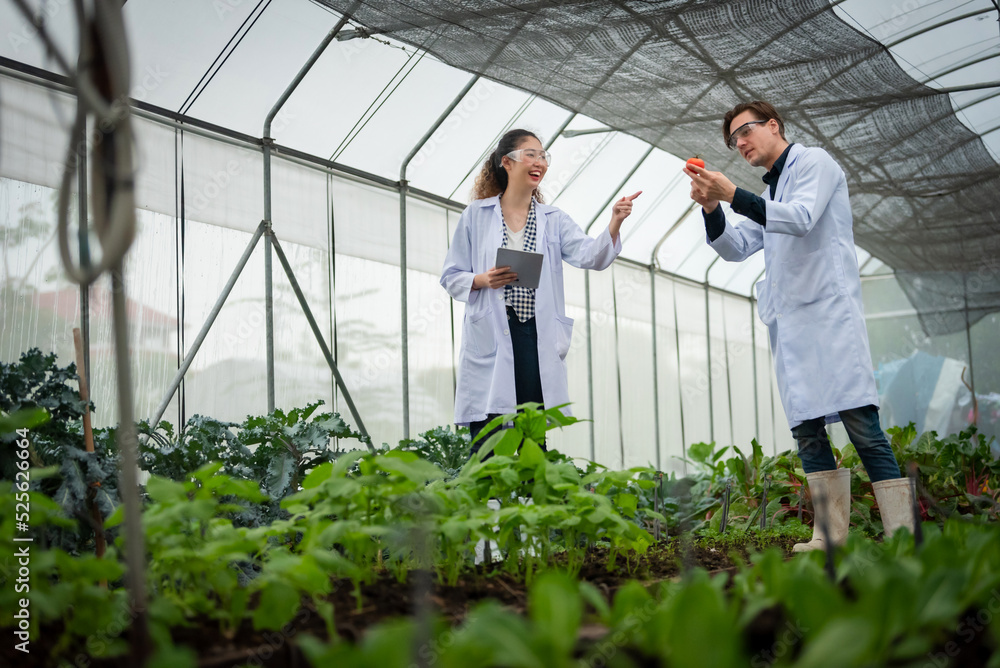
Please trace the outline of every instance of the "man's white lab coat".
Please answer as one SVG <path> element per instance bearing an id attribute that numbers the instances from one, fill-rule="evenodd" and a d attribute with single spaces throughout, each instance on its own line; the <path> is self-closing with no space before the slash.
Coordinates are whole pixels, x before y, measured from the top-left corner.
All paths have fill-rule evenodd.
<path id="1" fill-rule="evenodd" d="M 869 405 L 879 406 L 864 315 L 860 279 L 853 234 L 853 223 L 845 174 L 824 149 L 792 144 L 772 201 L 769 187 L 762 195 L 766 201 L 766 227 L 747 219 L 732 225 L 727 219 L 725 232 L 709 245 L 726 261 L 741 261 L 763 248 L 765 255 L 765 276 L 757 285 L 758 314 L 768 328 L 778 388 L 790 427 L 812 418 L 826 416 L 828 422 L 839 421 L 838 411 Z"/>

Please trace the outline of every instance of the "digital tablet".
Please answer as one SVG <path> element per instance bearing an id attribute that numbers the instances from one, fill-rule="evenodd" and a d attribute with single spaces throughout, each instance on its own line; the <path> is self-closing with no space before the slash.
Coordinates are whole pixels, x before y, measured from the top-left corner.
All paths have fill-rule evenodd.
<path id="1" fill-rule="evenodd" d="M 511 285 L 534 289 L 538 288 L 544 254 L 520 251 L 504 248 L 498 248 L 495 267 L 509 266 L 511 271 L 515 272 L 518 277 Z"/>

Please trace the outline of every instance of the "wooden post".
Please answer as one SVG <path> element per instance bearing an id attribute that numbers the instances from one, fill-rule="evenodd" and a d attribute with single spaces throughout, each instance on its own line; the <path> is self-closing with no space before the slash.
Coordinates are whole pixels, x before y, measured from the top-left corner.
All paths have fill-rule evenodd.
<path id="1" fill-rule="evenodd" d="M 85 448 L 87 452 L 94 452 L 93 432 L 89 404 L 89 390 L 85 372 L 83 342 L 80 328 L 73 328 L 73 334 L 76 357 L 80 396 L 85 405 L 83 416 L 83 421 Z M 101 484 L 96 481 L 88 491 L 88 503 L 95 530 L 95 550 L 97 558 L 103 557 L 106 549 L 106 541 L 103 529 L 103 519 L 94 498 L 97 489 Z M 102 581 L 102 585 L 106 587 L 106 581 Z"/>

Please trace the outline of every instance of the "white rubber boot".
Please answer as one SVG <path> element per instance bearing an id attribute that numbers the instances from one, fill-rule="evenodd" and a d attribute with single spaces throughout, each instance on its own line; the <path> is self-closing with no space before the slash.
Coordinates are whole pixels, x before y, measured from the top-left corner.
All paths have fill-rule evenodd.
<path id="1" fill-rule="evenodd" d="M 912 535 L 915 529 L 914 522 L 912 489 L 909 478 L 897 478 L 872 483 L 875 495 L 882 519 L 884 530 L 884 538 L 889 539 L 899 527 L 906 527 Z"/>
<path id="2" fill-rule="evenodd" d="M 806 543 L 798 543 L 793 546 L 793 552 L 802 552 L 826 548 L 820 524 L 824 524 L 829 538 L 835 546 L 843 544 L 847 536 L 850 514 L 851 493 L 850 470 L 842 468 L 806 474 L 814 508 L 814 526 L 812 539 Z"/>
<path id="3" fill-rule="evenodd" d="M 540 551 L 540 547 L 534 537 L 526 541 L 526 547 L 521 549 L 521 556 L 536 556 Z M 533 499 L 530 497 L 518 497 L 518 502 L 523 506 L 534 505 Z M 527 525 L 521 525 L 520 528 L 521 536 L 523 537 L 527 535 Z"/>
<path id="4" fill-rule="evenodd" d="M 481 539 L 476 544 L 474 548 L 474 564 L 479 565 L 485 561 L 487 540 Z M 491 563 L 496 563 L 502 559 L 502 554 L 495 541 L 489 541 L 490 548 Z M 500 510 L 500 504 L 498 499 L 489 499 L 487 503 L 487 507 L 492 510 Z M 494 533 L 499 533 L 499 526 L 493 526 Z"/>

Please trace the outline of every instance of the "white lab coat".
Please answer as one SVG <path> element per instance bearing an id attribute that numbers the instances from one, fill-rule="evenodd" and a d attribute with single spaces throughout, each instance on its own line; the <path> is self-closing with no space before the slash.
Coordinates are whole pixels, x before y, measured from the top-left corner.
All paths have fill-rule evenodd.
<path id="1" fill-rule="evenodd" d="M 825 416 L 828 422 L 839 421 L 838 411 L 869 405 L 879 406 L 864 315 L 860 279 L 854 242 L 852 216 L 844 171 L 824 149 L 793 144 L 790 149 L 772 201 L 769 188 L 762 194 L 766 202 L 766 228 L 746 218 L 734 225 L 727 220 L 725 232 L 709 245 L 726 261 L 741 261 L 763 248 L 765 255 L 765 276 L 757 285 L 758 313 L 763 323 L 767 325 L 780 397 L 791 428 L 811 418 Z"/>
<path id="2" fill-rule="evenodd" d="M 466 303 L 459 363 L 455 404 L 455 423 L 461 425 L 486 419 L 487 414 L 513 413 L 516 406 L 513 354 L 503 288 L 472 290 L 473 277 L 495 266 L 497 250 L 502 244 L 502 219 L 499 196 L 472 202 L 461 215 L 445 261 L 440 282 L 453 298 Z M 613 241 L 607 228 L 596 238 L 589 237 L 566 213 L 551 205 L 536 204 L 536 251 L 544 254 L 541 276 L 536 293 L 536 321 L 540 378 L 545 406 L 555 406 L 569 402 L 565 357 L 571 344 L 573 321 L 565 313 L 562 260 L 582 269 L 606 269 L 621 252 L 621 239 Z"/>

